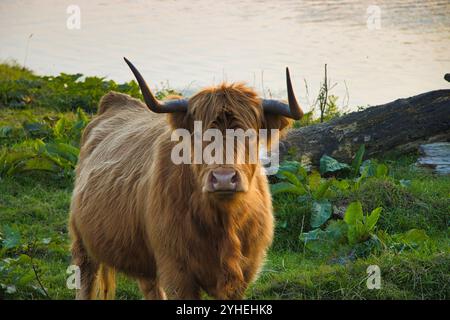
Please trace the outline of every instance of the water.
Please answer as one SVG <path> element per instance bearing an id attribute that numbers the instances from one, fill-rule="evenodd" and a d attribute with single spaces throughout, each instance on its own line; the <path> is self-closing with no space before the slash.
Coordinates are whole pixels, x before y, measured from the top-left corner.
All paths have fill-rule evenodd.
<path id="1" fill-rule="evenodd" d="M 449 83 L 443 80 L 443 75 L 450 70 L 450 1 L 383 1 L 355 1 L 299 0 L 267 1 L 234 0 L 228 1 L 196 0 L 183 1 L 81 0 L 60 1 L 52 0 L 1 0 L 0 5 L 0 60 L 14 59 L 23 65 L 26 56 L 27 38 L 31 35 L 25 64 L 39 74 L 78 73 L 104 76 L 117 81 L 128 81 L 133 77 L 121 57 L 126 56 L 139 68 L 152 88 L 164 83 L 189 93 L 200 87 L 216 84 L 222 81 L 245 81 L 266 96 L 285 97 L 284 67 L 289 65 L 297 94 L 305 109 L 313 102 L 323 76 L 323 67 L 326 62 L 331 83 L 335 85 L 331 93 L 339 96 L 338 104 L 354 108 L 359 105 L 374 105 L 440 88 L 449 88 Z M 81 30 L 71 30 L 66 27 L 67 7 L 73 4 L 78 5 L 81 11 Z M 367 7 L 379 5 L 381 28 L 372 30 L 367 25 Z M 308 85 L 308 93 L 305 86 L 305 79 Z"/>

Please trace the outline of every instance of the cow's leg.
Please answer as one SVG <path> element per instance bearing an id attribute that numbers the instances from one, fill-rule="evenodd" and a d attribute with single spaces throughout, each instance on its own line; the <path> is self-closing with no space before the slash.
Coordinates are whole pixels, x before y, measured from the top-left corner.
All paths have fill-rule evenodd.
<path id="1" fill-rule="evenodd" d="M 214 290 L 213 295 L 216 299 L 227 300 L 229 299 L 234 300 L 239 300 L 243 299 L 246 290 L 248 285 L 248 283 L 240 277 L 236 276 L 234 273 L 225 273 L 219 277 L 216 287 L 215 292 Z"/>
<path id="2" fill-rule="evenodd" d="M 151 279 L 149 278 L 145 278 L 143 279 L 138 279 L 139 288 L 143 294 L 145 299 L 150 300 L 161 300 L 166 299 L 166 296 L 157 279 L 155 278 Z"/>
<path id="3" fill-rule="evenodd" d="M 164 259 L 165 263 L 161 265 L 158 265 L 158 270 L 161 270 L 160 276 L 161 282 L 166 294 L 169 299 L 179 299 L 200 300 L 200 287 L 196 282 L 193 276 L 188 271 L 183 268 L 180 268 L 179 264 L 174 262 L 170 262 L 166 259 Z"/>
<path id="4" fill-rule="evenodd" d="M 167 295 L 169 299 L 186 300 L 200 300 L 200 288 L 191 280 L 187 278 L 183 279 L 177 278 L 179 279 L 172 279 L 165 288 Z"/>
<path id="5" fill-rule="evenodd" d="M 99 264 L 89 257 L 87 251 L 84 246 L 80 238 L 75 235 L 74 236 L 71 249 L 72 255 L 72 263 L 80 268 L 80 288 L 76 294 L 76 299 L 80 300 L 93 299 L 95 298 L 95 286 L 96 276 L 99 266 Z"/>

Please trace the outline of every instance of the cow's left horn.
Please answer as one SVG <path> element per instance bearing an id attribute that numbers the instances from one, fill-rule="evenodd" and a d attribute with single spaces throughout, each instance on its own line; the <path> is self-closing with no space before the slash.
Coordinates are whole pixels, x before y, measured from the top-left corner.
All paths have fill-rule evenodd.
<path id="1" fill-rule="evenodd" d="M 298 103 L 293 90 L 288 67 L 286 69 L 286 80 L 287 84 L 288 104 L 282 102 L 277 100 L 271 99 L 263 99 L 262 104 L 264 112 L 269 113 L 281 115 L 292 119 L 297 120 L 301 119 L 303 115 L 303 111 Z"/>
<path id="2" fill-rule="evenodd" d="M 180 99 L 167 101 L 163 103 L 159 102 L 154 96 L 150 90 L 142 76 L 136 68 L 128 59 L 124 57 L 125 62 L 127 63 L 134 75 L 138 83 L 144 98 L 146 104 L 150 110 L 156 113 L 164 113 L 185 112 L 187 111 L 188 101 L 184 99 Z"/>

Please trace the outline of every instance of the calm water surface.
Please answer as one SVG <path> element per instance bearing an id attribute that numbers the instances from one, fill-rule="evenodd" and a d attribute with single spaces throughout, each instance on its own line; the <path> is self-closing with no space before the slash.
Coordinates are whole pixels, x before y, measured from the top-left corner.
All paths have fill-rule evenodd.
<path id="1" fill-rule="evenodd" d="M 329 1 L 325 0 L 313 1 L 285 0 L 281 1 L 249 0 L 216 1 L 202 0 L 176 1 L 110 0 L 106 1 L 84 0 L 0 0 L 0 60 L 14 59 L 24 64 L 28 35 L 33 34 L 30 40 L 26 65 L 40 74 L 81 73 L 88 75 L 100 75 L 120 81 L 133 79 L 121 56 L 127 56 L 139 67 L 152 87 L 160 87 L 162 82 L 189 93 L 200 87 L 216 84 L 222 81 L 245 81 L 267 96 L 285 97 L 284 66 L 290 67 L 297 93 L 306 110 L 314 99 L 323 75 L 323 65 L 327 63 L 331 83 L 336 85 L 331 92 L 340 97 L 338 103 L 353 108 L 359 105 L 373 105 L 435 89 L 450 87 L 443 79 L 443 74 L 450 71 L 450 1 L 374 1 Z M 66 27 L 67 7 L 73 4 L 78 5 L 81 11 L 81 30 L 71 30 Z M 367 7 L 377 5 L 380 10 L 380 29 L 371 30 L 367 25 Z"/>

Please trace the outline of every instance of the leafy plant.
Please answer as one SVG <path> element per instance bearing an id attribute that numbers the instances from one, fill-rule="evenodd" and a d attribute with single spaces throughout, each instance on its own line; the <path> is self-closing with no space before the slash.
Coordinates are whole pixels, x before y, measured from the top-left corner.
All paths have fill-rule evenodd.
<path id="1" fill-rule="evenodd" d="M 271 191 L 273 195 L 284 193 L 292 193 L 298 195 L 297 202 L 302 203 L 311 201 L 312 203 L 311 219 L 310 223 L 313 228 L 319 227 L 327 221 L 331 217 L 332 211 L 332 207 L 330 202 L 327 198 L 329 189 L 333 181 L 332 179 L 323 179 L 317 171 L 314 171 L 308 175 L 307 170 L 300 165 L 295 165 L 291 162 L 284 165 L 283 170 L 279 171 L 277 176 L 281 181 L 281 182 L 271 185 Z"/>
<path id="2" fill-rule="evenodd" d="M 339 190 L 344 191 L 350 188 L 355 191 L 359 189 L 363 181 L 369 178 L 375 177 L 376 178 L 387 178 L 389 175 L 389 168 L 386 164 L 378 163 L 374 160 L 367 160 L 363 161 L 365 150 L 365 146 L 361 145 L 355 155 L 350 165 L 339 161 L 327 155 L 322 156 L 320 160 L 320 172 L 323 174 L 332 174 L 341 178 L 348 177 L 348 179 L 335 180 L 332 185 Z M 399 182 L 402 186 L 406 187 L 409 185 L 408 181 L 404 180 Z"/>
<path id="3" fill-rule="evenodd" d="M 301 242 L 310 250 L 316 252 L 328 253 L 333 250 L 337 252 L 340 245 L 349 246 L 357 251 L 357 255 L 363 255 L 371 251 L 374 247 L 378 247 L 380 243 L 374 232 L 375 227 L 380 216 L 381 208 L 377 208 L 368 215 L 363 215 L 362 207 L 360 202 L 353 202 L 348 206 L 343 220 L 331 220 L 324 229 L 316 228 L 300 235 Z"/>
<path id="4" fill-rule="evenodd" d="M 359 148 L 353 159 L 351 165 L 344 163 L 340 162 L 337 160 L 327 155 L 323 155 L 320 160 L 320 170 L 321 174 L 343 172 L 350 173 L 350 177 L 356 178 L 360 174 L 360 170 L 363 158 L 365 151 L 365 147 L 363 143 Z"/>
<path id="5" fill-rule="evenodd" d="M 338 161 L 330 156 L 325 155 L 321 157 L 320 162 L 320 171 L 322 174 L 329 173 L 334 173 L 342 170 L 346 170 L 350 168 L 350 166 L 349 165 Z"/>
<path id="6" fill-rule="evenodd" d="M 393 250 L 397 252 L 402 252 L 408 249 L 417 249 L 422 247 L 429 242 L 430 238 L 423 229 L 419 229 L 413 228 L 403 233 L 399 233 L 392 235 L 390 235 L 385 232 L 379 232 L 378 235 L 379 237 L 389 249 Z"/>
<path id="7" fill-rule="evenodd" d="M 77 162 L 79 151 L 79 142 L 82 130 L 88 123 L 89 118 L 80 107 L 77 111 L 75 120 L 71 120 L 64 116 L 55 119 L 45 118 L 42 120 L 30 119 L 34 122 L 27 121 L 23 124 L 23 128 L 29 138 L 20 143 L 14 145 L 0 154 L 0 174 L 12 175 L 23 172 L 30 171 L 45 171 L 54 173 L 71 174 Z"/>
<path id="8" fill-rule="evenodd" d="M 354 177 L 357 177 L 360 172 L 360 168 L 363 161 L 363 159 L 365 151 L 365 146 L 363 143 L 359 148 L 353 160 L 351 165 L 353 178 Z"/>
<path id="9" fill-rule="evenodd" d="M 354 244 L 368 240 L 374 229 L 379 219 L 382 208 L 380 207 L 373 210 L 370 214 L 365 216 L 363 213 L 361 202 L 357 201 L 349 204 L 344 216 L 344 220 L 348 227 L 347 237 L 350 244 Z"/>
<path id="10" fill-rule="evenodd" d="M 2 229 L 2 233 L 0 239 L 0 297 L 14 296 L 19 291 L 29 292 L 33 296 L 35 295 L 50 299 L 47 290 L 43 284 L 41 277 L 40 260 L 35 257 L 37 250 L 43 250 L 51 241 L 50 237 L 37 241 L 27 242 L 21 235 L 17 227 L 5 225 Z"/>
<path id="11" fill-rule="evenodd" d="M 85 77 L 81 73 L 73 74 L 62 73 L 57 76 L 39 76 L 25 70 L 20 72 L 16 66 L 8 66 L 2 69 L 2 73 L 7 73 L 11 75 L 0 78 L 0 106 L 7 106 L 10 108 L 17 108 L 24 109 L 30 106 L 37 107 L 50 107 L 62 111 L 74 111 L 80 108 L 87 112 L 92 113 L 96 111 L 99 100 L 102 96 L 110 91 L 116 91 L 128 94 L 136 98 L 141 97 L 140 88 L 134 80 L 120 84 L 102 77 Z M 175 91 L 168 88 L 164 88 L 156 93 L 157 98 L 160 99 L 170 94 L 180 95 Z"/>

